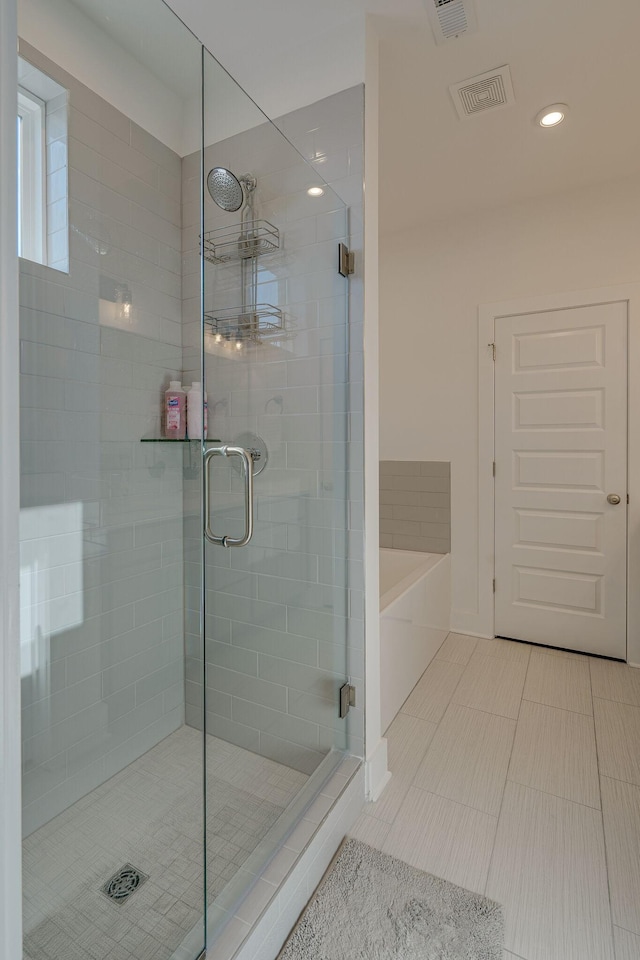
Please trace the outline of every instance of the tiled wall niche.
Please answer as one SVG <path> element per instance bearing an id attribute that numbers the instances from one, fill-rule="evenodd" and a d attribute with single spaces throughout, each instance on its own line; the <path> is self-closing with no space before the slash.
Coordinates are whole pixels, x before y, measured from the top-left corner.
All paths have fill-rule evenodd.
<path id="1" fill-rule="evenodd" d="M 232 441 L 245 431 L 255 431 L 268 442 L 269 468 L 256 479 L 257 520 L 253 543 L 239 551 L 207 546 L 206 643 L 207 731 L 310 774 L 332 746 L 362 754 L 363 718 L 360 704 L 345 721 L 338 718 L 337 692 L 347 676 L 362 690 L 364 671 L 364 636 L 362 566 L 362 350 L 361 257 L 350 285 L 336 272 L 337 243 L 349 234 L 361 250 L 363 88 L 357 87 L 277 121 L 290 139 L 310 159 L 321 146 L 326 155 L 321 172 L 350 205 L 351 226 L 342 202 L 329 191 L 317 201 L 306 195 L 314 172 L 267 122 L 206 149 L 205 171 L 218 164 L 257 177 L 257 215 L 274 223 L 282 233 L 282 251 L 258 262 L 260 299 L 282 307 L 293 322 L 291 340 L 280 345 L 246 345 L 235 355 L 207 340 L 207 385 L 209 394 L 210 436 Z M 186 671 L 186 717 L 189 724 L 201 724 L 201 686 L 198 591 L 200 581 L 198 483 L 185 483 Z M 198 380 L 199 305 L 198 210 L 200 157 L 193 155 L 183 162 L 185 297 L 185 368 Z M 239 529 L 239 485 L 235 475 L 224 463 L 214 466 L 215 522 L 233 532 Z M 205 269 L 205 308 L 236 303 L 239 293 L 237 264 Z M 221 214 L 205 196 L 205 229 L 233 223 L 233 215 Z M 345 324 L 348 291 L 351 295 L 349 326 Z"/>
<path id="2" fill-rule="evenodd" d="M 380 461 L 380 546 L 395 549 L 434 553 L 449 553 L 451 548 L 450 463 L 438 461 Z"/>
<path id="3" fill-rule="evenodd" d="M 179 726 L 184 716 L 182 501 L 182 449 L 141 443 L 140 438 L 158 433 L 161 396 L 168 379 L 179 376 L 182 366 L 181 291 L 181 158 L 64 71 L 23 42 L 19 53 L 69 90 L 68 136 L 70 259 L 68 274 L 23 260 L 20 269 L 21 405 L 22 470 L 21 537 L 23 756 L 24 828 L 26 835 L 122 768 Z M 118 289 L 130 296 L 130 310 L 123 311 Z"/>

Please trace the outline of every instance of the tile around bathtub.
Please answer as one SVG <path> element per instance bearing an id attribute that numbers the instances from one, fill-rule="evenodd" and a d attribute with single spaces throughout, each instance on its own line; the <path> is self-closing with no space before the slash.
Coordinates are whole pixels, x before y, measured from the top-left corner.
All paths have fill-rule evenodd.
<path id="1" fill-rule="evenodd" d="M 437 553 L 450 553 L 450 463 L 441 461 L 380 461 L 381 546 L 391 546 L 395 549 Z"/>
<path id="2" fill-rule="evenodd" d="M 434 553 L 445 554 L 449 552 L 450 548 L 450 544 L 448 540 L 433 539 L 421 536 L 412 536 L 400 534 L 392 534 L 392 549 L 405 550 L 428 553 Z"/>
<path id="3" fill-rule="evenodd" d="M 404 461 L 392 460 L 390 461 L 380 461 L 379 467 L 380 477 L 397 476 L 420 476 L 420 462 L 412 461 Z"/>

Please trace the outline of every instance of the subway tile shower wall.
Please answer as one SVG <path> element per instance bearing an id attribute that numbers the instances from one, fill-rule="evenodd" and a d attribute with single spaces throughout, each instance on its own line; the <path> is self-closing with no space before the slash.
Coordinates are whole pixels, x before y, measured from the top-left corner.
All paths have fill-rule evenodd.
<path id="1" fill-rule="evenodd" d="M 331 193 L 314 200 L 305 193 L 313 173 L 273 126 L 264 123 L 206 149 L 205 171 L 218 164 L 257 177 L 257 214 L 281 229 L 282 251 L 258 261 L 259 302 L 276 303 L 296 322 L 285 348 L 246 344 L 226 360 L 208 337 L 206 363 L 211 436 L 229 441 L 250 430 L 265 438 L 269 452 L 268 468 L 256 480 L 256 527 L 251 545 L 236 551 L 207 545 L 206 600 L 207 732 L 310 774 L 333 745 L 362 755 L 363 719 L 360 703 L 345 721 L 338 718 L 338 689 L 348 675 L 361 690 L 364 675 L 362 487 L 362 236 L 362 149 L 363 89 L 356 87 L 276 121 L 300 152 L 311 160 L 320 143 L 326 151 L 321 173 L 349 206 L 350 225 L 342 203 Z M 200 727 L 202 694 L 199 628 L 200 546 L 199 477 L 185 481 L 186 677 L 186 722 Z M 200 158 L 195 154 L 183 160 L 184 228 L 184 368 L 200 380 L 199 231 Z M 239 478 L 226 464 L 216 461 L 213 470 L 214 520 L 220 530 L 238 530 L 242 522 Z M 206 266 L 204 307 L 239 303 L 238 270 Z M 347 285 L 336 269 L 337 243 L 349 235 L 356 252 L 357 273 L 350 282 L 349 325 L 345 326 Z M 233 216 L 223 214 L 205 197 L 205 230 L 233 222 Z"/>
<path id="2" fill-rule="evenodd" d="M 433 553 L 449 553 L 451 548 L 450 473 L 450 463 L 438 461 L 380 461 L 380 546 L 394 549 Z"/>
<path id="3" fill-rule="evenodd" d="M 22 468 L 21 553 L 24 828 L 28 834 L 142 754 L 184 722 L 182 496 L 182 450 L 168 445 L 140 444 L 140 437 L 158 434 L 162 391 L 169 379 L 180 377 L 182 366 L 181 293 L 181 162 L 178 156 L 121 113 L 24 43 L 20 53 L 70 91 L 68 132 L 70 260 L 68 273 L 21 260 L 20 295 Z"/>

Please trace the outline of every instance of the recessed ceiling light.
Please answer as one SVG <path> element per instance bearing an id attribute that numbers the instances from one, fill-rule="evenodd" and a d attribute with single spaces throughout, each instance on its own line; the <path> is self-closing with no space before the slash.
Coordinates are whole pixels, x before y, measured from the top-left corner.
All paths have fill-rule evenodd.
<path id="1" fill-rule="evenodd" d="M 567 104 L 560 103 L 556 103 L 543 108 L 536 116 L 536 122 L 543 127 L 551 127 L 556 126 L 564 120 L 568 110 Z"/>
<path id="2" fill-rule="evenodd" d="M 312 197 L 320 197 L 324 195 L 324 189 L 318 186 L 313 186 L 315 187 L 310 187 L 307 191 L 308 195 Z"/>

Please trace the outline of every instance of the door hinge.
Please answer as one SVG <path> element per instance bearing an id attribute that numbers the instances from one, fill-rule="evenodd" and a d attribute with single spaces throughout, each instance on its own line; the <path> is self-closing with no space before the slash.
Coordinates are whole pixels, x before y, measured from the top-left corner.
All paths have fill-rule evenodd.
<path id="1" fill-rule="evenodd" d="M 356 705 L 356 687 L 347 682 L 339 689 L 339 716 L 341 719 L 346 717 L 351 707 Z"/>
<path id="2" fill-rule="evenodd" d="M 341 276 L 347 277 L 355 273 L 355 254 L 349 250 L 347 246 L 343 243 L 339 243 L 338 248 L 338 271 Z"/>
<path id="3" fill-rule="evenodd" d="M 628 493 L 626 499 L 627 504 L 631 503 L 630 502 L 630 497 Z"/>
<path id="4" fill-rule="evenodd" d="M 496 590 L 496 579 L 494 578 L 492 582 L 493 593 L 495 594 Z"/>
<path id="5" fill-rule="evenodd" d="M 496 357 L 496 346 L 495 342 L 493 342 L 486 345 L 491 349 L 492 353 L 492 359 L 495 363 Z"/>
<path id="6" fill-rule="evenodd" d="M 492 470 L 492 474 L 494 478 L 496 475 L 496 461 L 493 461 Z"/>

